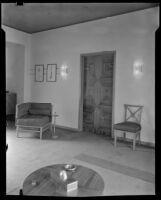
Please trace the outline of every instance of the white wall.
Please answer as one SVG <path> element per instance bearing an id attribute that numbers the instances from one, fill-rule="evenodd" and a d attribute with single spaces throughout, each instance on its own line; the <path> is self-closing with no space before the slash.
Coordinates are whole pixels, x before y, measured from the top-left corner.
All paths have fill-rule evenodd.
<path id="1" fill-rule="evenodd" d="M 112 17 L 95 21 L 58 29 L 41 32 L 32 35 L 31 43 L 32 45 L 32 67 L 36 64 L 44 64 L 45 66 L 50 63 L 56 63 L 60 67 L 64 62 L 69 66 L 70 70 L 69 76 L 67 80 L 62 80 L 59 74 L 57 82 L 51 83 L 35 83 L 32 76 L 31 93 L 32 101 L 51 102 L 54 104 L 54 110 L 60 115 L 57 121 L 58 125 L 75 128 L 78 128 L 78 118 L 80 91 L 80 54 L 91 52 L 110 51 L 116 50 L 116 63 L 115 86 L 115 99 L 114 103 L 115 111 L 114 123 L 118 122 L 123 119 L 123 103 L 134 104 L 140 104 L 144 106 L 144 109 L 142 117 L 142 129 L 141 140 L 143 141 L 155 143 L 155 77 L 155 31 L 158 27 L 158 7 Z M 133 74 L 133 63 L 140 59 L 143 63 L 143 76 L 139 79 L 135 78 Z"/>
<path id="2" fill-rule="evenodd" d="M 17 95 L 17 103 L 22 103 L 24 100 L 24 58 L 25 50 L 24 45 L 17 44 L 9 42 L 7 42 L 6 45 L 6 90 L 10 91 L 11 92 L 15 92 Z"/>
<path id="3" fill-rule="evenodd" d="M 16 43 L 25 45 L 25 64 L 24 97 L 24 101 L 52 102 L 54 105 L 54 110 L 60 115 L 57 119 L 57 124 L 66 127 L 78 128 L 79 105 L 80 91 L 80 54 L 87 53 L 105 51 L 111 51 L 116 50 L 116 66 L 115 81 L 114 122 L 117 123 L 123 119 L 123 103 L 140 104 L 144 105 L 144 109 L 142 119 L 142 129 L 141 140 L 143 141 L 155 143 L 155 75 L 155 30 L 158 28 L 159 8 L 153 8 L 126 14 L 99 20 L 48 31 L 46 31 L 30 35 L 4 26 L 1 27 L 6 31 L 6 40 Z M 56 63 L 59 67 L 65 62 L 69 67 L 70 72 L 67 80 L 62 80 L 58 73 L 58 77 L 57 82 L 51 83 L 44 82 L 40 83 L 34 82 L 34 76 L 32 72 L 35 64 L 45 64 Z M 140 79 L 133 76 L 133 63 L 140 59 L 143 63 L 143 74 Z"/>
<path id="4" fill-rule="evenodd" d="M 16 45 L 23 45 L 25 49 L 24 62 L 24 66 L 21 67 L 24 67 L 24 75 L 21 76 L 24 76 L 24 95 L 23 100 L 24 102 L 29 101 L 30 101 L 30 93 L 31 95 L 30 88 L 31 88 L 30 83 L 30 74 L 29 76 L 30 70 L 29 72 L 30 66 L 30 60 L 31 62 L 30 55 L 31 52 L 30 49 L 31 35 L 23 32 L 21 31 L 16 30 L 12 28 L 2 25 L 2 28 L 5 32 L 6 42 L 11 42 Z"/>

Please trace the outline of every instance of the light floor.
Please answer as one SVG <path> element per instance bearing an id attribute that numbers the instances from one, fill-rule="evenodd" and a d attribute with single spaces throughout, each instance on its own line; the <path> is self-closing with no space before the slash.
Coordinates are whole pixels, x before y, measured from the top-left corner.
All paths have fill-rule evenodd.
<path id="1" fill-rule="evenodd" d="M 14 195 L 18 195 L 19 191 L 22 187 L 24 179 L 31 173 L 39 168 L 50 165 L 61 163 L 72 163 L 82 165 L 90 168 L 96 171 L 102 176 L 105 185 L 103 195 L 107 196 L 110 195 L 151 195 L 155 194 L 155 181 L 153 178 L 155 175 L 155 153 L 154 149 L 137 146 L 135 152 L 131 148 L 131 144 L 119 143 L 117 148 L 114 148 L 113 141 L 106 137 L 83 132 L 82 133 L 67 131 L 60 129 L 56 129 L 58 137 L 57 139 L 52 139 L 49 131 L 45 132 L 42 140 L 39 139 L 39 135 L 36 133 L 21 133 L 22 137 L 17 139 L 14 125 L 6 128 L 6 135 L 8 146 L 6 163 L 7 181 L 6 180 L 7 188 L 7 194 Z M 144 178 L 137 176 L 138 171 Z M 146 180 L 146 174 L 152 178 Z M 129 169 L 134 169 L 132 174 Z"/>

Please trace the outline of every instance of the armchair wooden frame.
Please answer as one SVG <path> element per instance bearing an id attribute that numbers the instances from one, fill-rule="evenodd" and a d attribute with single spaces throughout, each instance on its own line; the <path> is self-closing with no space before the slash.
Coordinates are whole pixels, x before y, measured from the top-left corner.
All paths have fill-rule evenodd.
<path id="1" fill-rule="evenodd" d="M 42 139 L 42 135 L 45 130 L 50 129 L 50 130 L 52 134 L 52 104 L 50 103 L 44 103 L 26 102 L 28 103 L 24 103 L 18 104 L 16 106 L 16 131 L 17 137 L 19 137 L 19 133 L 21 130 L 29 132 L 36 132 L 40 133 L 40 139 Z M 26 124 L 26 120 L 30 121 L 29 120 L 31 116 L 31 120 L 32 118 L 32 113 L 29 112 L 32 110 L 32 112 L 37 112 L 39 117 L 37 118 L 36 119 L 36 123 L 34 124 L 31 122 Z M 43 116 L 47 117 L 45 116 L 49 117 L 49 121 L 45 122 L 43 122 L 41 117 L 45 117 Z M 18 120 L 23 120 L 24 115 L 25 116 L 27 116 L 25 121 L 20 123 Z M 41 121 L 38 121 L 38 118 L 41 118 L 39 120 Z M 47 113 L 47 114 L 43 112 L 46 111 Z M 34 116 L 36 113 L 33 114 Z"/>
<path id="2" fill-rule="evenodd" d="M 32 132 L 30 133 L 34 132 L 33 133 L 37 132 L 40 133 L 40 139 L 42 139 L 42 133 L 48 129 L 50 129 L 51 133 L 52 131 L 52 124 L 50 123 L 48 123 L 43 126 L 30 126 L 16 125 L 16 134 L 18 138 L 19 136 L 19 131 L 22 130 L 26 132 Z"/>
<path id="3" fill-rule="evenodd" d="M 133 135 L 133 150 L 135 150 L 136 142 L 137 137 L 140 144 L 140 140 L 141 124 L 141 118 L 143 107 L 144 106 L 138 105 L 134 105 L 124 104 L 125 114 L 124 118 L 124 122 L 123 122 L 116 124 L 113 125 L 114 135 L 114 145 L 116 148 L 117 140 L 117 135 L 118 131 L 123 131 L 123 135 L 124 141 L 126 138 L 126 133 L 132 133 Z M 134 109 L 136 110 L 133 110 Z"/>

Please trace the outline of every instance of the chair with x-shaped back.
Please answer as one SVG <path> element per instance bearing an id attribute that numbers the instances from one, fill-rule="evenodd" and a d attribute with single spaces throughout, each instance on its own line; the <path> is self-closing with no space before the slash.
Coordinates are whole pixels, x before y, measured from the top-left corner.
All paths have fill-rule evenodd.
<path id="1" fill-rule="evenodd" d="M 143 106 L 138 105 L 134 105 L 124 104 L 125 111 L 125 115 L 124 122 L 118 123 L 113 125 L 114 135 L 114 145 L 116 148 L 117 138 L 118 131 L 122 131 L 124 133 L 124 137 L 122 138 L 126 139 L 126 132 L 134 134 L 133 135 L 133 150 L 135 150 L 136 138 L 138 137 L 139 144 L 140 142 L 141 123 L 141 117 Z"/>

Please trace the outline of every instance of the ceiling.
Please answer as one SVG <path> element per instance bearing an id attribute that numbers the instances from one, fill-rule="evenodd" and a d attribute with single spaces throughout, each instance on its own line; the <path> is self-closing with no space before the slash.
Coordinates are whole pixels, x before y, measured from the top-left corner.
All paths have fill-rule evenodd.
<path id="1" fill-rule="evenodd" d="M 2 3 L 2 24 L 30 34 L 43 31 L 62 27 L 76 24 L 85 22 L 99 19 L 109 17 L 126 13 L 158 6 L 158 3 L 25 3 L 21 6 L 14 3 Z"/>

